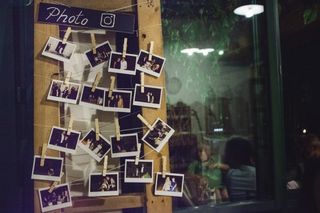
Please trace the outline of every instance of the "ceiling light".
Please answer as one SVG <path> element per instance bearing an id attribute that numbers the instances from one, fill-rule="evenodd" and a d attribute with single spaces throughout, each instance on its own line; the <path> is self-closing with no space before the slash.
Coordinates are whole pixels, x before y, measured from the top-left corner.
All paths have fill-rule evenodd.
<path id="1" fill-rule="evenodd" d="M 219 55 L 223 55 L 224 53 L 223 49 L 222 51 L 221 49 L 218 53 Z"/>
<path id="2" fill-rule="evenodd" d="M 255 4 L 246 4 L 248 5 L 243 5 L 239 7 L 236 8 L 233 12 L 238 15 L 245 16 L 246 18 L 250 18 L 254 16 L 264 12 L 264 7 L 263 5 Z"/>
<path id="3" fill-rule="evenodd" d="M 201 53 L 205 56 L 207 56 L 209 53 L 214 51 L 214 49 L 212 48 L 206 48 L 204 49 L 200 49 L 199 53 Z"/>
<path id="4" fill-rule="evenodd" d="M 187 48 L 182 50 L 179 52 L 184 53 L 190 56 L 194 54 L 192 53 L 199 52 L 199 49 L 197 48 Z"/>

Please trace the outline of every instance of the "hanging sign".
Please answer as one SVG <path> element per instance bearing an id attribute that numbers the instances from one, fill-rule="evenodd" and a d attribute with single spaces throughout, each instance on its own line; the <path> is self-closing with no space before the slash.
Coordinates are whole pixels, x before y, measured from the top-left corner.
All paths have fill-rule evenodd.
<path id="1" fill-rule="evenodd" d="M 40 3 L 39 8 L 38 21 L 41 22 L 62 25 L 82 27 L 88 28 L 103 29 L 113 31 L 128 33 L 134 33 L 135 16 L 132 14 L 116 13 L 87 9 L 54 4 L 44 3 Z"/>

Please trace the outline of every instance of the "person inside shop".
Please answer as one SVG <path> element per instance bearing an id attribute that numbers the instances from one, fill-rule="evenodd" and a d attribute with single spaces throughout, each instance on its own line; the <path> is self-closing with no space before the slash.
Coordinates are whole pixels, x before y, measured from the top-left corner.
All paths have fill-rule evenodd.
<path id="1" fill-rule="evenodd" d="M 252 199 L 256 198 L 256 169 L 254 165 L 253 156 L 253 149 L 250 141 L 244 138 L 240 137 L 231 137 L 226 143 L 225 150 L 224 163 L 229 167 L 226 172 L 224 176 L 224 180 L 228 191 L 230 201 L 240 201 Z"/>

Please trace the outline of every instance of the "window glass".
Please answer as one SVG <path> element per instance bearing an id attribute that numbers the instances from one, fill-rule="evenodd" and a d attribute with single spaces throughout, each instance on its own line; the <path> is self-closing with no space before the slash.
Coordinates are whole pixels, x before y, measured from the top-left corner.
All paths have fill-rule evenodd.
<path id="1" fill-rule="evenodd" d="M 237 15 L 232 11 L 239 6 L 239 1 L 199 0 L 200 1 L 184 0 L 171 1 L 166 0 L 162 2 L 162 19 L 166 65 L 166 82 L 168 122 L 176 131 L 170 142 L 170 151 L 171 171 L 185 174 L 184 198 L 175 200 L 175 207 L 195 206 L 210 203 L 221 203 L 246 200 L 265 199 L 272 194 L 271 159 L 271 144 L 268 84 L 268 77 L 265 13 L 255 15 L 249 14 L 248 17 Z M 264 176 L 266 172 L 270 172 L 268 177 Z"/>

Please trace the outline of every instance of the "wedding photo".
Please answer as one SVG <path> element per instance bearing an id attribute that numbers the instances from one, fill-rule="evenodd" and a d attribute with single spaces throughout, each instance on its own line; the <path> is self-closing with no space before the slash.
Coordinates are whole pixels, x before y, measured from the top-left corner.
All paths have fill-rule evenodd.
<path id="1" fill-rule="evenodd" d="M 136 70 L 147 73 L 148 74 L 153 76 L 158 77 L 160 76 L 165 63 L 165 58 L 152 54 L 152 56 L 151 60 L 147 59 L 149 58 L 149 52 L 142 50 L 141 49 L 138 58 L 138 60 L 136 66 Z"/>
<path id="2" fill-rule="evenodd" d="M 162 93 L 163 88 L 161 87 L 146 85 L 144 85 L 144 91 L 142 94 L 141 90 L 141 86 L 140 84 L 136 84 L 135 86 L 133 102 L 133 105 L 145 107 L 155 108 L 159 108 L 161 107 L 161 103 Z"/>
<path id="3" fill-rule="evenodd" d="M 108 40 L 105 42 L 96 46 L 96 54 L 94 54 L 92 49 L 86 51 L 84 54 L 88 60 L 90 65 L 92 69 L 100 69 L 107 65 L 108 62 L 110 58 L 110 54 L 112 50 L 111 46 Z"/>
<path id="4" fill-rule="evenodd" d="M 114 196 L 119 195 L 119 176 L 118 172 L 110 172 L 105 175 L 107 176 L 103 176 L 102 173 L 91 173 L 89 177 L 89 191 L 88 196 L 90 197 L 103 196 Z"/>
<path id="5" fill-rule="evenodd" d="M 108 88 L 106 91 L 105 89 L 105 95 L 104 110 L 107 111 L 119 112 L 123 112 L 127 113 L 131 111 L 131 101 L 132 93 L 131 91 L 121 90 L 113 90 L 112 93 L 111 97 L 108 97 L 109 92 Z"/>
<path id="6" fill-rule="evenodd" d="M 164 178 L 161 172 L 157 172 L 156 175 L 155 195 L 173 196 L 176 197 L 182 197 L 183 193 L 184 177 L 184 175 L 183 174 L 171 173 L 166 173 Z"/>
<path id="7" fill-rule="evenodd" d="M 125 178 L 124 182 L 133 183 L 152 183 L 153 181 L 153 160 L 145 160 L 139 159 L 138 164 L 138 165 L 135 164 L 135 160 L 133 159 L 126 159 L 125 162 L 125 172 L 124 176 Z"/>
<path id="8" fill-rule="evenodd" d="M 74 83 L 68 82 L 70 83 L 64 83 L 63 81 L 57 80 L 52 80 L 47 98 L 47 100 L 49 100 L 67 103 L 76 104 L 80 93 L 81 84 Z"/>
<path id="9" fill-rule="evenodd" d="M 64 62 L 70 62 L 70 60 L 75 51 L 76 47 L 76 45 L 69 42 L 66 42 L 64 45 L 62 41 L 53 37 L 49 37 L 49 38 L 42 52 L 42 55 Z"/>
<path id="10" fill-rule="evenodd" d="M 104 110 L 103 106 L 104 100 L 105 91 L 104 88 L 96 87 L 94 92 L 91 91 L 92 87 L 92 86 L 87 85 L 83 85 L 82 92 L 80 99 L 79 105 L 87 106 L 94 109 Z"/>
<path id="11" fill-rule="evenodd" d="M 62 175 L 62 171 L 64 159 L 59 157 L 55 157 L 45 156 L 44 160 L 44 164 L 42 167 L 40 164 L 41 160 L 41 156 L 35 155 L 34 158 L 31 178 L 34 179 L 39 180 L 58 181 L 60 181 Z"/>
<path id="12" fill-rule="evenodd" d="M 111 146 L 111 155 L 113 158 L 122 157 L 136 156 L 137 154 L 138 139 L 138 135 L 137 133 L 134 133 L 130 134 L 121 134 L 120 137 L 120 141 L 117 141 L 115 136 L 110 136 Z"/>
<path id="13" fill-rule="evenodd" d="M 122 53 L 116 52 L 112 52 L 111 54 L 110 61 L 109 65 L 108 72 L 122 74 L 132 75 L 136 75 L 136 71 L 137 55 L 130 54 L 126 54 L 124 58 L 122 55 Z"/>

